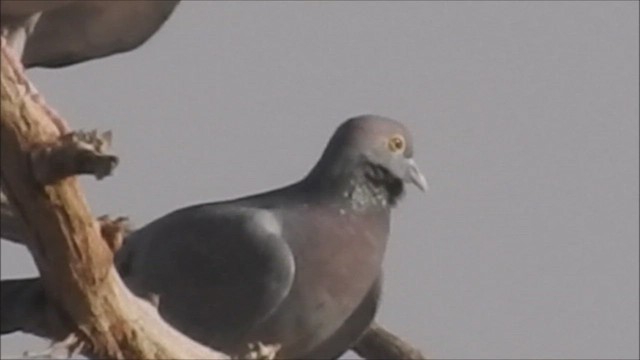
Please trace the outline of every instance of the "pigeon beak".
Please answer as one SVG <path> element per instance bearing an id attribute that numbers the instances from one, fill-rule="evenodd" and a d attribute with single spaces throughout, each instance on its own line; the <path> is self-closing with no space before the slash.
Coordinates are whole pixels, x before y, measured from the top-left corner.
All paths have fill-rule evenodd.
<path id="1" fill-rule="evenodd" d="M 421 191 L 426 192 L 428 189 L 428 184 L 426 179 L 419 169 L 417 165 L 413 159 L 409 158 L 410 159 L 406 159 L 406 166 L 405 181 L 410 182 L 417 186 Z"/>

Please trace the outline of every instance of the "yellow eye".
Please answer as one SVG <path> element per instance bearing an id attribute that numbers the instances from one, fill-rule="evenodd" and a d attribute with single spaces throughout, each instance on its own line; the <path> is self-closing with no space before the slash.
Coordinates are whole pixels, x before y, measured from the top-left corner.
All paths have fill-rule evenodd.
<path id="1" fill-rule="evenodd" d="M 404 150 L 405 146 L 405 142 L 402 136 L 398 135 L 394 135 L 396 136 L 391 137 L 388 142 L 388 147 L 390 151 L 395 152 L 399 152 Z"/>

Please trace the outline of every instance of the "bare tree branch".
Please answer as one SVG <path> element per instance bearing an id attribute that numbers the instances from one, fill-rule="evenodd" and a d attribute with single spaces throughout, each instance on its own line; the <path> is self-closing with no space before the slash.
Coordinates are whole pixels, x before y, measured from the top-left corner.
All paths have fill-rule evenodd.
<path id="1" fill-rule="evenodd" d="M 191 340 L 166 324 L 151 305 L 133 296 L 123 284 L 112 264 L 112 253 L 101 236 L 98 224 L 91 215 L 74 177 L 64 178 L 53 184 L 44 186 L 35 180 L 30 159 L 31 151 L 35 146 L 54 142 L 59 133 L 45 110 L 25 94 L 26 81 L 8 58 L 6 43 L 2 38 L 0 131 L 1 137 L 1 173 L 4 190 L 16 213 L 30 230 L 27 245 L 39 269 L 48 296 L 61 306 L 75 325 L 74 333 L 87 345 L 88 352 L 99 357 L 149 359 L 203 358 L 222 359 L 227 357 Z"/>
<path id="2" fill-rule="evenodd" d="M 353 348 L 354 352 L 363 358 L 372 360 L 375 359 L 416 360 L 427 359 L 419 350 L 385 329 L 378 324 L 374 323 Z"/>
<path id="3" fill-rule="evenodd" d="M 71 132 L 63 135 L 53 143 L 40 146 L 32 150 L 32 158 L 34 174 L 37 180 L 43 184 L 50 184 L 69 176 L 84 174 L 93 174 L 98 180 L 110 175 L 118 162 L 118 157 L 108 153 L 112 136 L 110 131 L 98 135 L 96 130 L 89 132 Z"/>

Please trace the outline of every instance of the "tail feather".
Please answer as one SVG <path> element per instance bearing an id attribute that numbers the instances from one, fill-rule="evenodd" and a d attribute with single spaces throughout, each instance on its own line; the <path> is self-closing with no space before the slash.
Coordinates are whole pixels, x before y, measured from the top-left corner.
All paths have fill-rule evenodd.
<path id="1" fill-rule="evenodd" d="M 0 283 L 0 334 L 6 334 L 18 331 L 23 331 L 31 333 L 39 333 L 38 329 L 42 329 L 41 325 L 45 324 L 47 301 L 42 283 L 39 278 L 30 278 L 28 279 L 20 279 L 2 280 Z"/>

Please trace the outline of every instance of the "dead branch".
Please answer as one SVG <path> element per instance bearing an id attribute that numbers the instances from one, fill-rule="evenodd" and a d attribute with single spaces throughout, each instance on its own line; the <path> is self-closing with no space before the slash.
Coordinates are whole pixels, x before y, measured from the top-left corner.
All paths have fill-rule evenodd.
<path id="1" fill-rule="evenodd" d="M 378 324 L 374 323 L 353 348 L 354 352 L 363 358 L 372 360 L 375 359 L 420 360 L 426 358 L 419 350 L 395 335 L 388 331 Z"/>
<path id="2" fill-rule="evenodd" d="M 63 135 L 52 143 L 36 147 L 31 153 L 32 157 L 34 175 L 41 184 L 50 184 L 69 176 L 84 174 L 93 174 L 97 179 L 101 179 L 111 174 L 118 162 L 118 158 L 108 153 L 112 135 L 110 131 L 99 135 L 96 130 L 89 132 L 71 132 Z"/>
<path id="3" fill-rule="evenodd" d="M 1 173 L 4 190 L 17 215 L 30 230 L 26 243 L 38 267 L 48 296 L 62 307 L 74 324 L 73 331 L 86 346 L 87 352 L 98 357 L 118 358 L 155 359 L 197 358 L 222 359 L 227 357 L 192 341 L 165 323 L 154 308 L 133 296 L 124 285 L 112 265 L 112 253 L 105 242 L 74 177 L 63 178 L 54 184 L 42 186 L 34 176 L 30 154 L 34 146 L 53 143 L 60 134 L 45 110 L 26 95 L 26 82 L 7 56 L 8 49 L 2 39 L 0 132 L 1 136 Z"/>
<path id="4" fill-rule="evenodd" d="M 100 230 L 102 238 L 105 240 L 111 251 L 115 254 L 119 250 L 123 243 L 125 237 L 132 231 L 130 225 L 128 218 L 124 217 L 119 217 L 115 219 L 111 219 L 108 215 L 104 215 L 97 218 L 100 225 Z"/>

